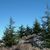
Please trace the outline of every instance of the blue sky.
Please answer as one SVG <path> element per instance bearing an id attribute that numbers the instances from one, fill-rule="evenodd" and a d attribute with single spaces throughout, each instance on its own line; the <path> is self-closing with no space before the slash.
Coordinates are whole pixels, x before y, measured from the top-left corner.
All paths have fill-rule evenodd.
<path id="1" fill-rule="evenodd" d="M 34 21 L 36 17 L 40 23 L 41 21 L 42 16 L 44 16 L 45 12 L 46 4 L 46 0 L 0 0 L 0 40 L 3 35 L 3 31 L 4 33 L 5 28 L 8 24 L 10 16 L 12 16 L 14 21 L 15 21 L 15 26 L 18 28 L 22 23 L 25 27 L 26 25 L 33 26 L 31 25 L 35 22 Z"/>

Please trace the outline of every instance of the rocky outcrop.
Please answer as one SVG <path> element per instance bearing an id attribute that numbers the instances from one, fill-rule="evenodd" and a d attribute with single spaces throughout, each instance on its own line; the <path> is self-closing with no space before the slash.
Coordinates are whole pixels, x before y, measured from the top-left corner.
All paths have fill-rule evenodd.
<path id="1" fill-rule="evenodd" d="M 18 44 L 16 50 L 18 49 L 19 50 L 32 50 L 32 45 L 30 44 Z"/>

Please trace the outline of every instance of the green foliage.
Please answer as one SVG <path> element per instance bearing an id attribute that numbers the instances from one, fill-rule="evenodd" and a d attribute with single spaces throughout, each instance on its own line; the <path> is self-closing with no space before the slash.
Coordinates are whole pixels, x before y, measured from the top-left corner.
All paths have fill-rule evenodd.
<path id="1" fill-rule="evenodd" d="M 14 30 L 14 26 L 13 25 L 14 23 L 11 17 L 10 19 L 10 23 L 8 27 L 8 29 L 7 27 L 4 33 L 3 42 L 4 40 L 5 46 L 6 46 L 10 47 L 15 44 L 15 36 L 14 32 L 15 34 Z"/>
<path id="2" fill-rule="evenodd" d="M 50 17 L 48 17 L 48 25 L 47 30 L 48 28 L 48 33 L 50 33 Z"/>
<path id="3" fill-rule="evenodd" d="M 43 34 L 42 32 L 43 36 L 44 40 L 43 39 L 44 43 L 44 47 L 46 47 L 50 48 L 50 13 L 48 7 L 47 9 L 46 13 L 47 12 L 46 16 L 42 17 L 46 20 L 43 21 L 43 29 L 45 29 L 43 32 L 42 30 Z"/>
<path id="4" fill-rule="evenodd" d="M 48 22 L 47 20 L 48 23 L 47 24 L 48 28 L 47 26 L 47 32 L 46 30 L 47 34 L 45 34 L 46 38 L 45 36 L 46 46 L 47 47 L 49 47 L 50 49 L 50 17 L 48 17 Z"/>
<path id="5" fill-rule="evenodd" d="M 25 33 L 25 29 L 22 24 L 19 28 L 19 30 L 17 32 L 19 33 L 19 37 L 21 38 L 25 35 L 24 31 Z"/>
<path id="6" fill-rule="evenodd" d="M 25 36 L 33 34 L 32 33 L 32 29 L 27 25 L 25 32 Z"/>
<path id="7" fill-rule="evenodd" d="M 33 27 L 33 33 L 37 34 L 40 33 L 41 29 L 39 22 L 36 20 Z"/>

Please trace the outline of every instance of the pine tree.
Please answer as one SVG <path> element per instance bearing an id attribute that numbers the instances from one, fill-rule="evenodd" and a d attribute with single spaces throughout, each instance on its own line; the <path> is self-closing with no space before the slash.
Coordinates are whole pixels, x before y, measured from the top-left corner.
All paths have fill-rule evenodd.
<path id="1" fill-rule="evenodd" d="M 4 33 L 3 42 L 4 40 L 5 46 L 6 46 L 10 47 L 15 44 L 16 44 L 15 40 L 15 36 L 14 32 L 15 34 L 14 28 L 16 27 L 13 26 L 14 22 L 12 19 L 12 17 L 10 17 L 10 20 L 9 25 L 6 29 Z"/>
<path id="2" fill-rule="evenodd" d="M 22 38 L 25 34 L 25 29 L 22 24 L 19 28 L 19 30 L 17 32 L 19 33 L 19 37 Z"/>
<path id="3" fill-rule="evenodd" d="M 43 39 L 44 43 L 44 47 L 46 47 L 50 48 L 50 14 L 48 4 L 47 7 L 47 11 L 45 12 L 46 14 L 47 15 L 43 17 L 44 21 L 43 19 L 43 29 L 45 29 L 42 34 L 43 34 L 43 37 L 44 41 Z"/>
<path id="4" fill-rule="evenodd" d="M 39 22 L 36 20 L 34 24 L 33 31 L 33 33 L 37 34 L 40 33 L 41 29 Z"/>
<path id="5" fill-rule="evenodd" d="M 25 36 L 33 34 L 32 33 L 32 29 L 27 25 L 25 32 Z"/>
<path id="6" fill-rule="evenodd" d="M 48 25 L 47 29 L 46 33 L 47 32 L 45 39 L 46 43 L 46 47 L 49 47 L 50 49 L 50 17 L 48 17 L 48 20 L 47 27 Z"/>

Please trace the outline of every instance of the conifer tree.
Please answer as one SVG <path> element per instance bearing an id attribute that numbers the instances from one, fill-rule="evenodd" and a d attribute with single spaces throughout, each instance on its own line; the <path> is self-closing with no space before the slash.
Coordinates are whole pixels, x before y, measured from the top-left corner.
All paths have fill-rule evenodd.
<path id="1" fill-rule="evenodd" d="M 13 26 L 14 22 L 12 19 L 12 17 L 10 17 L 10 20 L 9 25 L 6 29 L 4 33 L 3 42 L 4 40 L 5 46 L 10 47 L 15 44 L 16 44 L 15 40 L 15 36 L 14 32 L 15 34 L 14 28 L 16 27 Z"/>
<path id="2" fill-rule="evenodd" d="M 48 26 L 46 32 L 45 40 L 46 44 L 47 45 L 45 46 L 50 48 L 50 17 L 48 17 L 48 21 L 47 26 Z"/>
<path id="3" fill-rule="evenodd" d="M 22 24 L 19 28 L 19 30 L 17 32 L 19 33 L 19 37 L 22 38 L 25 34 L 25 29 Z"/>
<path id="4" fill-rule="evenodd" d="M 32 29 L 27 25 L 25 32 L 25 36 L 33 34 L 32 33 Z"/>
<path id="5" fill-rule="evenodd" d="M 36 20 L 35 21 L 33 29 L 33 33 L 37 34 L 40 33 L 41 29 L 39 22 Z"/>
<path id="6" fill-rule="evenodd" d="M 48 5 L 47 6 L 46 16 L 43 17 L 44 21 L 43 20 L 43 25 L 44 27 L 42 28 L 46 30 L 44 31 L 43 31 L 42 35 L 43 33 L 43 37 L 44 41 L 43 39 L 44 43 L 44 47 L 46 47 L 50 48 L 50 13 Z"/>

